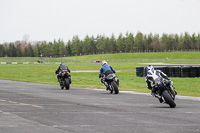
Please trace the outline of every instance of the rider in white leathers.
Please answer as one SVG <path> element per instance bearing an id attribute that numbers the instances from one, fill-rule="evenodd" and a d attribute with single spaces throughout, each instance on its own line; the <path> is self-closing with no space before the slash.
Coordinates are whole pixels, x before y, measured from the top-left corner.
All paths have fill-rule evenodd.
<path id="1" fill-rule="evenodd" d="M 163 102 L 161 96 L 157 94 L 156 93 L 157 88 L 154 86 L 155 84 L 155 80 L 160 77 L 162 77 L 168 81 L 166 82 L 168 86 L 169 85 L 175 92 L 176 95 L 178 93 L 176 92 L 174 87 L 173 86 L 173 82 L 169 79 L 167 75 L 160 70 L 154 70 L 154 67 L 150 65 L 146 68 L 147 73 L 146 80 L 147 87 L 150 91 L 151 89 L 151 95 L 157 98 L 158 98 L 161 103 Z M 153 87 L 151 86 L 151 82 L 153 85 Z"/>

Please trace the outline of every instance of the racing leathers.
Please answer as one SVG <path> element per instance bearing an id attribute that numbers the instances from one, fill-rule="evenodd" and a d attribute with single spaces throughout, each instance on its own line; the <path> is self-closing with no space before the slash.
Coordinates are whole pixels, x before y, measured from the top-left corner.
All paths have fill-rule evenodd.
<path id="1" fill-rule="evenodd" d="M 162 100 L 159 98 L 162 98 L 158 95 L 156 95 L 157 88 L 155 86 L 155 80 L 160 77 L 164 78 L 165 80 L 166 78 L 166 85 L 172 87 L 173 87 L 171 80 L 169 79 L 167 75 L 160 70 L 154 70 L 154 71 L 153 73 L 149 72 L 147 72 L 146 80 L 147 88 L 152 91 L 151 92 L 152 96 L 154 96 L 160 100 Z M 152 88 L 151 84 L 152 82 L 153 86 Z M 174 91 L 176 92 L 175 89 Z"/>
<path id="2" fill-rule="evenodd" d="M 108 65 L 109 64 L 104 64 L 100 69 L 99 78 L 103 77 L 102 78 L 101 81 L 107 88 L 107 83 L 105 82 L 105 78 L 110 74 L 116 73 L 112 66 Z"/>
<path id="3" fill-rule="evenodd" d="M 60 83 L 60 78 L 62 77 L 61 73 L 65 71 L 70 73 L 70 71 L 68 67 L 63 63 L 61 63 L 57 70 L 55 72 L 57 75 L 58 80 Z M 68 74 L 70 79 L 70 84 L 71 82 L 71 76 L 72 75 Z"/>

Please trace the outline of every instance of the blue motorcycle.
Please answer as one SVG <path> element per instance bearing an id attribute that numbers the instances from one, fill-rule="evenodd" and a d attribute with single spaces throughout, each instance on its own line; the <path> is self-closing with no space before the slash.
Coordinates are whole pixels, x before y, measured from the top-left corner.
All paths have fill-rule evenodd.
<path id="1" fill-rule="evenodd" d="M 168 105 L 172 108 L 175 108 L 176 107 L 175 98 L 176 92 L 173 85 L 173 82 L 169 80 L 167 80 L 161 77 L 160 77 L 156 79 L 155 82 L 154 86 L 156 89 L 156 94 L 160 95 L 162 99 L 165 102 L 163 103 L 170 104 Z M 172 82 L 171 84 L 168 82 Z"/>

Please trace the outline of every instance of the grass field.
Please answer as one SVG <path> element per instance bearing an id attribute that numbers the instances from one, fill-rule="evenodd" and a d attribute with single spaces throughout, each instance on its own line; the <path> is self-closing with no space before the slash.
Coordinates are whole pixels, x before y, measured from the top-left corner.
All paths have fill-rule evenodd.
<path id="1" fill-rule="evenodd" d="M 72 70 L 98 70 L 102 66 L 98 63 L 91 63 L 92 60 L 108 60 L 108 63 L 113 66 L 115 70 L 120 70 L 117 74 L 120 80 L 120 85 L 119 89 L 122 90 L 145 92 L 149 93 L 150 91 L 146 88 L 145 77 L 136 77 L 136 73 L 135 68 L 138 66 L 147 66 L 143 65 L 137 63 L 151 63 L 156 62 L 168 63 L 191 64 L 199 64 L 200 58 L 200 52 L 175 52 L 173 53 L 137 53 L 115 54 L 111 54 L 80 56 L 60 58 L 42 58 L 50 63 L 48 64 L 4 64 L 0 64 L 0 79 L 4 79 L 11 80 L 31 82 L 47 84 L 51 84 L 58 85 L 57 79 L 55 73 L 54 73 L 58 66 L 59 65 L 54 62 L 58 62 L 62 61 L 66 63 L 68 67 Z M 98 77 L 98 72 L 72 72 L 72 85 L 70 85 L 74 87 L 91 88 L 105 88 L 100 81 Z M 174 83 L 179 95 L 193 96 L 200 97 L 200 89 L 199 78 L 170 78 Z M 35 62 L 41 58 L 0 58 L 0 62 Z M 166 62 L 166 57 L 168 57 L 168 62 Z M 170 59 L 175 61 L 171 62 L 170 63 Z"/>

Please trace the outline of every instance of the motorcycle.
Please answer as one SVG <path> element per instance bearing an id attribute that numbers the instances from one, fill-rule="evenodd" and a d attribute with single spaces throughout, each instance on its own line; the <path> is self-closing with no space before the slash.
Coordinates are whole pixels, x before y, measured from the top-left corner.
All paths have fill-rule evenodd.
<path id="1" fill-rule="evenodd" d="M 69 72 L 65 71 L 61 72 L 59 72 L 59 74 L 61 78 L 60 77 L 59 82 L 62 90 L 63 88 L 64 90 L 64 86 L 66 90 L 69 90 L 70 88 L 71 80 L 71 76 L 70 78 Z"/>
<path id="2" fill-rule="evenodd" d="M 120 93 L 119 92 L 118 88 L 119 84 L 119 80 L 118 80 L 116 75 L 114 74 L 110 74 L 106 77 L 105 78 L 106 83 L 107 81 L 108 87 L 107 85 L 107 90 L 109 90 L 111 94 L 114 92 L 116 94 Z"/>
<path id="3" fill-rule="evenodd" d="M 175 108 L 176 107 L 175 98 L 176 93 L 174 89 L 174 88 L 172 80 L 170 86 L 169 83 L 171 81 L 167 80 L 166 80 L 161 77 L 157 78 L 155 81 L 155 85 L 153 86 L 157 89 L 156 94 L 160 95 L 162 99 L 165 102 L 163 103 L 170 104 L 168 105 L 172 108 Z"/>

